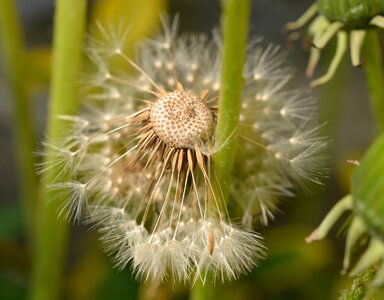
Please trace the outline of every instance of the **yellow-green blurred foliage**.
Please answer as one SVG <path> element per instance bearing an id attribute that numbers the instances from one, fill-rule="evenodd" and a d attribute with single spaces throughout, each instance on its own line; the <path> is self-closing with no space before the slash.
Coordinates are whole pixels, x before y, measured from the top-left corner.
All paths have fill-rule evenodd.
<path id="1" fill-rule="evenodd" d="M 144 36 L 151 34 L 157 27 L 159 23 L 159 19 L 162 13 L 164 14 L 166 7 L 166 0 L 142 0 L 138 1 L 134 0 L 97 0 L 92 10 L 90 23 L 91 27 L 95 25 L 95 22 L 99 22 L 102 24 L 108 24 L 112 25 L 112 28 L 117 27 L 121 24 L 129 26 L 129 33 L 126 39 L 126 46 L 130 46 Z"/>

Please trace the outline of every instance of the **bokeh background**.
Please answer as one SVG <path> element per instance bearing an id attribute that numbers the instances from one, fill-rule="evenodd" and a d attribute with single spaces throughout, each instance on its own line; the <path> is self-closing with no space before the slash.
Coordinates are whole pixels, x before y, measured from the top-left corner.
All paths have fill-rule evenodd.
<path id="1" fill-rule="evenodd" d="M 332 141 L 329 148 L 329 176 L 323 186 L 307 194 L 285 201 L 282 210 L 270 227 L 263 230 L 269 256 L 249 276 L 225 286 L 217 285 L 213 299 L 313 299 L 337 299 L 341 290 L 351 285 L 351 279 L 340 274 L 344 239 L 339 237 L 337 229 L 333 230 L 329 239 L 309 245 L 305 244 L 304 239 L 318 224 L 333 204 L 349 191 L 350 177 L 354 167 L 346 163 L 346 159 L 359 159 L 374 137 L 376 130 L 370 110 L 365 81 L 361 69 L 352 67 L 346 58 L 333 81 L 313 91 L 318 100 L 321 122 L 325 124 L 324 131 Z M 12 124 L 12 102 L 0 62 L 0 299 L 27 299 L 31 264 L 30 245 L 27 241 L 18 185 L 17 163 Z M 109 259 L 102 251 L 95 233 L 82 226 L 73 224 L 64 285 L 66 299 L 188 299 L 188 289 L 182 286 L 161 286 L 157 288 L 138 284 L 129 268 L 120 272 L 114 269 Z M 130 0 L 90 0 L 89 17 L 89 27 L 96 19 L 109 20 L 117 12 L 127 20 L 137 22 L 137 35 L 133 39 L 138 40 L 140 35 L 150 35 L 156 32 L 160 11 L 166 11 L 172 16 L 178 13 L 180 20 L 180 32 L 202 32 L 210 34 L 212 30 L 220 25 L 221 4 L 219 0 L 148 0 L 144 1 Z M 21 20 L 28 58 L 26 77 L 33 115 L 36 122 L 36 134 L 41 140 L 44 136 L 45 119 L 50 77 L 50 61 L 55 3 L 51 0 L 18 0 L 17 5 Z M 296 84 L 306 86 L 310 83 L 303 74 L 308 54 L 299 42 L 291 43 L 282 29 L 285 23 L 296 19 L 311 4 L 312 0 L 253 0 L 250 33 L 250 38 L 262 37 L 264 46 L 271 43 L 280 45 L 283 50 L 289 52 L 289 63 L 297 68 Z M 334 47 L 328 47 L 315 75 L 323 74 L 328 64 Z M 124 2 L 124 9 L 116 9 Z"/>

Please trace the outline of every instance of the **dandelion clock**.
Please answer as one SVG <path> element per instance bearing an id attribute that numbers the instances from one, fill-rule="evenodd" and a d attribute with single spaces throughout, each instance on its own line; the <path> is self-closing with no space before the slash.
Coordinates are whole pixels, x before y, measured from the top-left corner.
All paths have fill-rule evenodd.
<path id="1" fill-rule="evenodd" d="M 217 31 L 211 39 L 203 35 L 178 35 L 176 21 L 163 21 L 163 29 L 161 34 L 138 45 L 134 56 L 125 53 L 123 46 L 130 29 L 98 26 L 97 38 L 91 36 L 86 51 L 87 60 L 82 82 L 82 113 L 77 116 L 57 116 L 68 122 L 68 134 L 59 141 L 48 141 L 46 146 L 52 149 L 51 165 L 61 166 L 62 174 L 70 174 L 69 178 L 59 174 L 51 187 L 64 201 L 60 214 L 72 220 L 80 220 L 93 224 L 99 232 L 106 251 L 112 254 L 117 268 L 123 268 L 130 264 L 139 279 L 150 282 L 173 281 L 193 284 L 197 281 L 205 282 L 207 276 L 219 281 L 231 281 L 250 271 L 264 255 L 265 251 L 261 236 L 252 229 L 254 225 L 267 225 L 277 212 L 280 197 L 294 197 L 295 187 L 320 182 L 324 167 L 323 151 L 327 142 L 319 135 L 314 102 L 305 90 L 291 88 L 292 70 L 286 66 L 286 58 L 277 47 L 253 43 L 248 46 L 243 75 L 242 100 L 239 125 L 220 145 L 214 140 L 217 122 L 222 53 L 221 39 Z M 217 181 L 213 156 L 233 140 L 237 144 L 229 200 L 224 200 Z"/>

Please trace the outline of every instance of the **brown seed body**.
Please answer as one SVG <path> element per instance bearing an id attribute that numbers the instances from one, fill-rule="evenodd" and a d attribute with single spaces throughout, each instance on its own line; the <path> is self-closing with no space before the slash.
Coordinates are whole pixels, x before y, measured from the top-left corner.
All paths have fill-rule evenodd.
<path id="1" fill-rule="evenodd" d="M 155 102 L 151 108 L 150 115 L 150 119 L 155 133 L 161 140 L 169 146 L 176 148 L 191 148 L 195 144 L 199 144 L 206 141 L 213 135 L 214 125 L 214 117 L 212 112 L 208 106 L 198 97 L 191 93 L 183 91 L 176 91 L 164 95 Z"/>
<path id="2" fill-rule="evenodd" d="M 213 229 L 211 229 L 209 233 L 208 240 L 208 244 L 207 246 L 209 255 L 212 255 L 215 247 L 215 237 Z"/>

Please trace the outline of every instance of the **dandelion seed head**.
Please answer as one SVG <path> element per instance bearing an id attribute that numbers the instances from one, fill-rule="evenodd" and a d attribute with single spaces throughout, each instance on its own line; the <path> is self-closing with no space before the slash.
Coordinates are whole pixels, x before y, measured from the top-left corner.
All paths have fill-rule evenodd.
<path id="1" fill-rule="evenodd" d="M 153 128 L 159 138 L 168 145 L 177 148 L 188 148 L 200 141 L 204 142 L 212 136 L 214 128 L 214 118 L 212 112 L 204 102 L 196 96 L 187 92 L 172 92 L 163 96 L 155 102 L 151 108 L 150 117 Z"/>
<path id="2" fill-rule="evenodd" d="M 203 84 L 207 85 L 208 84 L 212 82 L 212 78 L 208 77 L 207 77 L 203 79 Z"/>
<path id="3" fill-rule="evenodd" d="M 321 139 L 312 98 L 301 91 L 287 91 L 292 72 L 283 65 L 286 60 L 277 47 L 268 46 L 264 49 L 258 44 L 249 47 L 243 75 L 244 82 L 239 127 L 227 140 L 235 139 L 238 144 L 231 188 L 232 197 L 241 210 L 228 211 L 227 204 L 214 187 L 215 169 L 212 155 L 227 145 L 215 145 L 215 130 L 217 116 L 222 53 L 220 37 L 216 36 L 213 40 L 201 35 L 177 36 L 177 22 L 171 23 L 163 20 L 163 34 L 139 44 L 136 58 L 124 53 L 122 38 L 127 34 L 120 28 L 118 32 L 108 34 L 113 29 L 100 27 L 102 40 L 92 38 L 86 53 L 92 65 L 84 79 L 84 107 L 81 116 L 61 116 L 68 121 L 69 132 L 61 141 L 49 143 L 54 166 L 61 166 L 63 172 L 58 175 L 53 186 L 65 200 L 61 213 L 69 218 L 84 219 L 99 231 L 105 250 L 113 256 L 114 263 L 121 269 L 131 263 L 138 279 L 156 283 L 169 280 L 193 284 L 198 280 L 205 282 L 208 275 L 215 280 L 225 282 L 236 279 L 250 271 L 265 254 L 261 236 L 248 229 L 253 222 L 267 224 L 278 210 L 279 197 L 294 197 L 294 186 L 303 181 L 319 182 L 323 160 L 321 154 L 327 143 Z M 233 224 L 234 219 L 247 224 Z M 53 166 L 41 165 L 46 169 Z"/>
<path id="4" fill-rule="evenodd" d="M 189 74 L 186 76 L 186 80 L 189 82 L 193 82 L 194 78 L 195 77 L 191 74 Z"/>
<path id="5" fill-rule="evenodd" d="M 260 80 L 262 77 L 262 75 L 258 73 L 255 73 L 254 76 L 255 81 L 256 80 Z"/>

